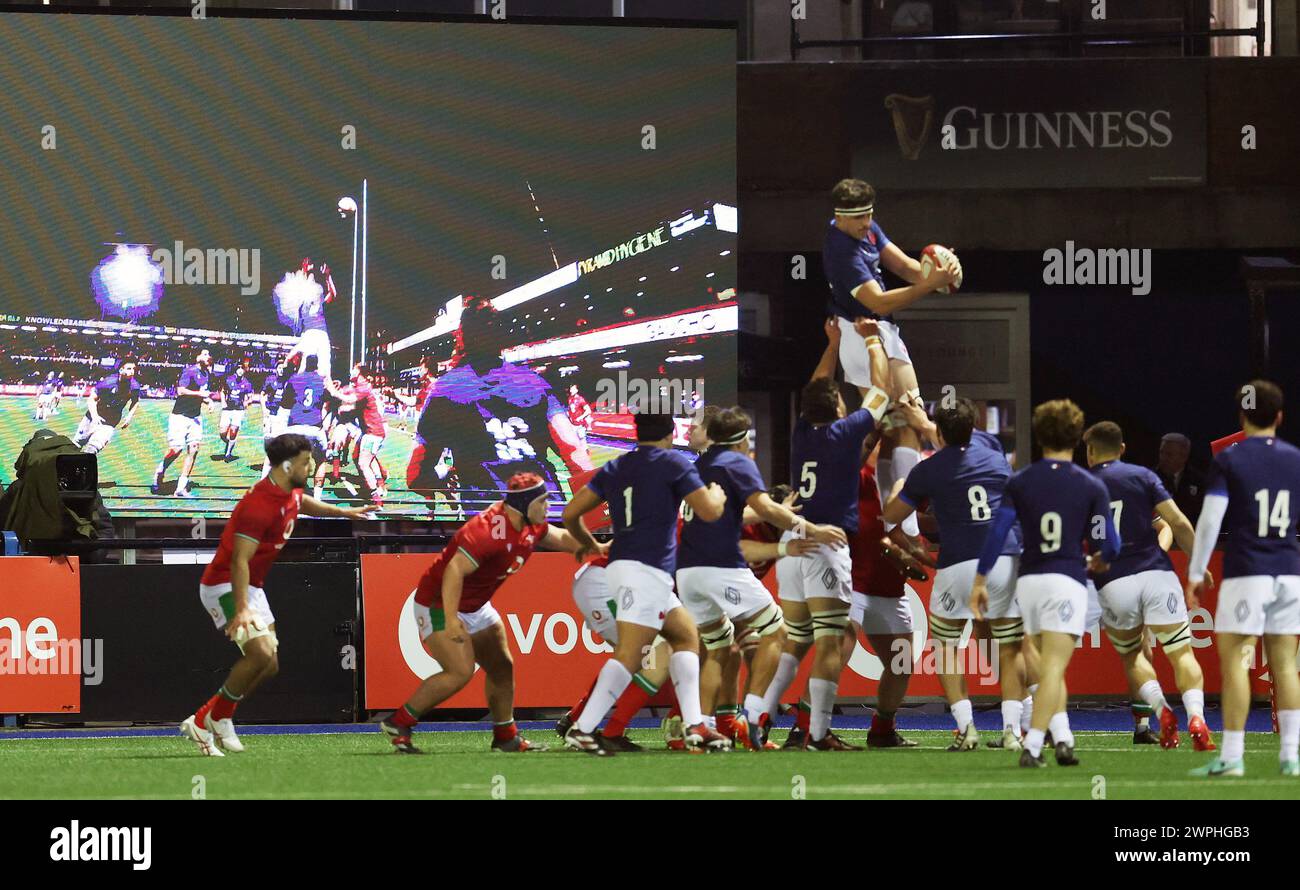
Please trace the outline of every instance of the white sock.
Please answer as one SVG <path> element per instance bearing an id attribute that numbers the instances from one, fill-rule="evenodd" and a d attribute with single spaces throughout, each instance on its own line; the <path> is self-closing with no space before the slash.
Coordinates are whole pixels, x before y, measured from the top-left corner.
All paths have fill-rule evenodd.
<path id="1" fill-rule="evenodd" d="M 966 727 L 972 722 L 972 704 L 969 699 L 964 699 L 949 706 L 950 710 L 959 731 L 965 731 Z"/>
<path id="2" fill-rule="evenodd" d="M 716 715 L 703 715 L 704 722 L 710 729 L 717 730 Z"/>
<path id="3" fill-rule="evenodd" d="M 1040 757 L 1044 743 L 1045 732 L 1041 730 L 1030 728 L 1025 735 L 1024 748 L 1034 757 Z"/>
<path id="4" fill-rule="evenodd" d="M 897 481 L 906 479 L 910 472 L 920 461 L 920 455 L 917 450 L 909 447 L 897 447 L 893 450 L 890 485 L 890 490 L 882 494 L 882 504 L 886 502 L 890 492 Z M 916 515 L 915 511 L 900 523 L 905 533 L 912 536 L 919 536 L 920 532 Z"/>
<path id="5" fill-rule="evenodd" d="M 810 678 L 808 684 L 810 703 L 809 737 L 812 741 L 824 738 L 830 727 L 832 712 L 837 692 L 837 683 L 830 680 Z"/>
<path id="6" fill-rule="evenodd" d="M 764 698 L 752 692 L 746 695 L 744 702 L 744 709 L 747 722 L 753 725 L 758 725 L 763 714 L 771 712 L 766 711 Z"/>
<path id="7" fill-rule="evenodd" d="M 1230 762 L 1242 759 L 1244 752 L 1244 730 L 1231 731 L 1225 729 L 1222 734 L 1221 745 L 1221 759 L 1226 762 Z"/>
<path id="8" fill-rule="evenodd" d="M 1182 700 L 1185 709 L 1188 715 L 1189 720 L 1193 717 L 1204 717 L 1204 693 L 1202 689 L 1192 689 L 1182 693 Z"/>
<path id="9" fill-rule="evenodd" d="M 1023 702 L 1019 700 L 1004 700 L 1001 705 L 1003 728 L 1011 728 L 1018 737 L 1022 735 L 1021 718 L 1023 710 Z"/>
<path id="10" fill-rule="evenodd" d="M 592 733 L 632 680 L 632 674 L 619 662 L 611 658 L 605 664 L 599 673 L 596 685 L 589 697 L 583 711 L 575 725 L 582 733 Z"/>
<path id="11" fill-rule="evenodd" d="M 1296 760 L 1300 754 L 1300 710 L 1294 709 L 1278 710 L 1278 720 L 1281 739 L 1280 760 L 1284 762 Z"/>
<path id="12" fill-rule="evenodd" d="M 187 475 L 181 475 L 178 480 L 176 488 L 177 491 L 185 490 L 188 487 L 189 479 Z"/>
<path id="13" fill-rule="evenodd" d="M 772 718 L 779 713 L 779 702 L 781 697 L 787 690 L 797 674 L 800 662 L 793 654 L 783 652 L 781 656 L 773 679 L 764 694 L 764 710 Z"/>
<path id="14" fill-rule="evenodd" d="M 688 651 L 672 652 L 669 661 L 669 669 L 684 723 L 688 727 L 697 725 L 703 721 L 699 697 L 699 661 L 697 653 Z"/>
<path id="15" fill-rule="evenodd" d="M 1164 709 L 1168 709 L 1168 705 L 1157 680 L 1151 680 L 1144 683 L 1138 690 L 1139 695 L 1152 709 L 1158 720 Z"/>
<path id="16" fill-rule="evenodd" d="M 1054 744 L 1063 742 L 1072 748 L 1074 744 L 1074 738 L 1071 731 L 1067 714 L 1063 711 L 1052 716 L 1050 720 L 1048 729 L 1052 734 Z"/>
<path id="17" fill-rule="evenodd" d="M 1033 705 L 1033 696 L 1038 688 L 1036 683 L 1027 687 L 1028 694 L 1022 701 L 1022 713 L 1021 724 L 1022 732 L 1028 732 L 1032 721 Z"/>

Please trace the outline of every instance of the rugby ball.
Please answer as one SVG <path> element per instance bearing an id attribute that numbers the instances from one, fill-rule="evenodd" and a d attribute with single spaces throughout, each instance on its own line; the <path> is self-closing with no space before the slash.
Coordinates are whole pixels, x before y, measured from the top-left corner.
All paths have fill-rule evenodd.
<path id="1" fill-rule="evenodd" d="M 936 266 L 943 269 L 955 268 L 957 273 L 956 278 L 952 285 L 940 288 L 937 292 L 946 294 L 951 293 L 959 289 L 962 283 L 962 274 L 960 261 L 952 250 L 939 244 L 930 244 L 923 249 L 920 261 L 921 272 L 923 277 L 928 277 Z"/>

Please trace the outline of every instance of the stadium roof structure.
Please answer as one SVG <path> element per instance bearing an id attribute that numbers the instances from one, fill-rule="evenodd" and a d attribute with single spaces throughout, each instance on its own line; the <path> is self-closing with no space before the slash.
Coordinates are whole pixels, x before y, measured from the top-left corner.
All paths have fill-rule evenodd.
<path id="1" fill-rule="evenodd" d="M 66 333 L 76 332 L 86 335 L 116 336 L 125 338 L 169 340 L 196 339 L 228 345 L 252 345 L 290 347 L 297 343 L 297 338 L 286 335 L 220 331 L 208 329 L 145 325 L 109 321 L 32 316 L 0 315 L 0 329 L 55 332 L 62 331 Z"/>

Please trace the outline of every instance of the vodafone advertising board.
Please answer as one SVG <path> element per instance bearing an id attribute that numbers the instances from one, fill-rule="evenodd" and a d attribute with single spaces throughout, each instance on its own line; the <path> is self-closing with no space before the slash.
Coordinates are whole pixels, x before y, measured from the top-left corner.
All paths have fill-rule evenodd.
<path id="1" fill-rule="evenodd" d="M 0 713 L 79 713 L 81 706 L 82 654 L 79 562 L 77 558 L 5 557 L 3 561 L 4 582 L 0 586 Z"/>
<path id="2" fill-rule="evenodd" d="M 516 707 L 556 707 L 572 705 L 585 693 L 611 648 L 585 625 L 571 598 L 571 581 L 578 566 L 569 554 L 537 553 L 499 589 L 492 602 L 501 615 L 515 662 Z M 362 570 L 366 672 L 364 707 L 373 711 L 400 707 L 423 678 L 439 669 L 420 643 L 411 607 L 418 579 L 434 558 L 434 554 L 363 555 Z M 1068 679 L 1072 696 L 1129 695 L 1119 660 L 1102 631 L 1094 625 L 1082 639 L 1069 668 Z M 908 584 L 908 600 L 914 616 L 914 666 L 909 695 L 939 697 L 942 693 L 935 671 L 938 652 L 928 638 L 929 582 Z M 1219 672 L 1212 631 L 1217 591 L 1210 591 L 1190 617 L 1194 648 L 1205 673 L 1207 692 L 1218 692 Z M 883 661 L 860 640 L 840 681 L 840 697 L 875 697 Z M 966 647 L 964 661 L 972 696 L 997 696 L 998 690 L 987 649 L 973 642 Z M 482 677 L 479 671 L 467 687 L 441 705 L 446 708 L 486 708 Z M 1167 661 L 1157 652 L 1154 661 L 1163 688 L 1176 689 Z M 786 699 L 792 702 L 803 688 L 809 667 L 807 661 Z M 1178 552 L 1170 555 L 1181 578 L 1185 574 L 1186 556 Z M 1220 555 L 1216 552 L 1210 567 L 1219 578 Z M 764 583 L 775 593 L 775 572 L 770 572 Z M 886 652 L 886 660 L 899 656 Z"/>

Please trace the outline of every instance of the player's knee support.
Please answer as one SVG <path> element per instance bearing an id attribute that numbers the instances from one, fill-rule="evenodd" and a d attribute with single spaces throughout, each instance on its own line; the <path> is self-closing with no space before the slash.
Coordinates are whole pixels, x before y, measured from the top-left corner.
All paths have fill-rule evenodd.
<path id="1" fill-rule="evenodd" d="M 746 632 L 757 637 L 767 637 L 780 631 L 785 623 L 781 612 L 775 603 L 769 603 L 757 613 L 747 619 Z"/>
<path id="2" fill-rule="evenodd" d="M 278 649 L 278 638 L 275 632 L 268 627 L 262 626 L 260 622 L 256 622 L 247 629 L 242 629 L 236 633 L 234 640 L 241 652 L 246 654 L 246 647 L 253 640 L 264 637 L 268 639 L 272 661 Z"/>
<path id="3" fill-rule="evenodd" d="M 813 640 L 813 624 L 811 620 L 805 621 L 797 621 L 790 620 L 786 622 L 787 634 L 789 640 L 797 644 L 810 644 Z"/>
<path id="4" fill-rule="evenodd" d="M 1155 632 L 1155 636 L 1161 647 L 1167 654 L 1176 652 L 1190 645 L 1192 641 L 1189 622 L 1184 622 L 1173 630 L 1166 632 Z"/>
<path id="5" fill-rule="evenodd" d="M 700 632 L 701 640 L 706 650 L 713 651 L 727 649 L 734 643 L 735 629 L 729 618 L 724 617 L 721 626 L 712 630 Z"/>
<path id="6" fill-rule="evenodd" d="M 812 624 L 812 635 L 814 640 L 830 637 L 840 637 L 848 625 L 849 617 L 849 609 L 847 608 L 811 612 Z"/>
<path id="7" fill-rule="evenodd" d="M 992 639 L 1000 645 L 1019 645 L 1024 639 L 1024 625 L 1022 620 L 1018 619 L 1011 623 L 1000 625 L 991 625 L 990 630 Z"/>
<path id="8" fill-rule="evenodd" d="M 950 624 L 941 620 L 934 616 L 930 616 L 929 623 L 931 637 L 943 643 L 955 643 L 959 641 L 962 633 L 963 626 Z"/>
<path id="9" fill-rule="evenodd" d="M 1142 634 L 1127 640 L 1119 637 L 1112 631 L 1107 629 L 1106 634 L 1117 653 L 1121 655 L 1128 655 L 1141 650 L 1142 646 Z"/>

